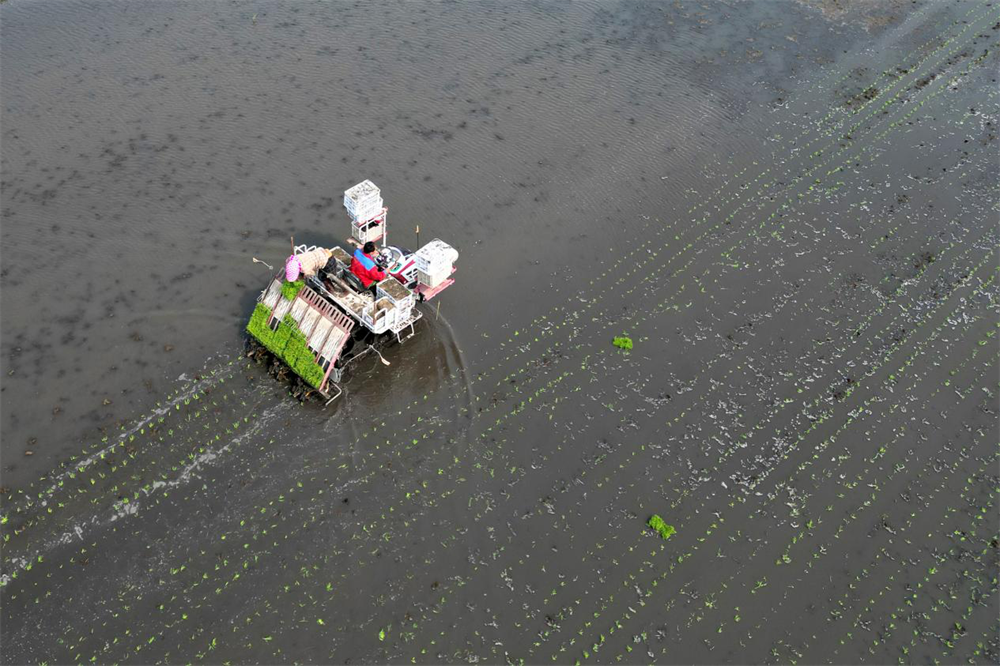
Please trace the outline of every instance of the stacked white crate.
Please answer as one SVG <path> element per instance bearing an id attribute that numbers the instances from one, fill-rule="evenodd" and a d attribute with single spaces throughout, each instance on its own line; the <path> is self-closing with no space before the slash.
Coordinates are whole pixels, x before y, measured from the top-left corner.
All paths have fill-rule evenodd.
<path id="1" fill-rule="evenodd" d="M 362 311 L 362 320 L 369 325 L 374 333 L 379 334 L 396 327 L 399 314 L 394 304 L 387 298 L 382 298 L 365 307 Z M 376 315 L 381 313 L 381 317 Z"/>
<path id="2" fill-rule="evenodd" d="M 438 239 L 434 239 L 416 252 L 414 256 L 417 269 L 418 283 L 425 285 L 432 288 L 436 287 L 449 277 L 454 270 L 454 263 L 458 257 L 458 252 L 448 244 Z"/>
<path id="3" fill-rule="evenodd" d="M 376 290 L 376 300 L 386 298 L 395 306 L 396 316 L 396 323 L 391 327 L 395 329 L 397 324 L 400 325 L 410 317 L 411 311 L 415 304 L 415 297 L 412 292 L 393 277 L 389 277 L 378 283 Z"/>
<path id="4" fill-rule="evenodd" d="M 377 216 L 382 212 L 383 202 L 379 188 L 368 179 L 344 191 L 344 205 L 352 219 L 356 222 L 365 222 Z"/>
<path id="5" fill-rule="evenodd" d="M 369 241 L 376 242 L 380 240 L 384 235 L 384 219 L 374 218 L 370 220 L 360 222 L 352 221 L 352 238 L 356 240 L 359 244 L 363 244 Z"/>

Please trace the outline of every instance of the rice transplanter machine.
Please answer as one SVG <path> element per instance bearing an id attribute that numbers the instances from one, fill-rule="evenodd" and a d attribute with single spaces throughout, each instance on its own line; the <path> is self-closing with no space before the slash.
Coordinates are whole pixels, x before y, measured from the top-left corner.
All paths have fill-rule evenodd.
<path id="1" fill-rule="evenodd" d="M 372 352 L 388 365 L 380 350 L 391 342 L 401 344 L 415 333 L 415 324 L 424 316 L 416 303 L 430 300 L 452 285 L 458 251 L 436 238 L 415 251 L 387 244 L 387 208 L 383 204 L 380 190 L 368 179 L 345 191 L 344 204 L 350 217 L 351 233 L 346 246 L 361 248 L 367 241 L 377 244 L 375 262 L 387 276 L 367 290 L 351 271 L 352 253 L 342 247 L 293 246 L 284 268 L 275 275 L 261 293 L 247 327 L 250 337 L 248 354 L 262 361 L 270 355 L 281 361 L 272 363 L 272 373 L 283 377 L 290 371 L 303 380 L 293 391 L 302 398 L 315 390 L 329 404 L 339 397 L 351 363 Z"/>

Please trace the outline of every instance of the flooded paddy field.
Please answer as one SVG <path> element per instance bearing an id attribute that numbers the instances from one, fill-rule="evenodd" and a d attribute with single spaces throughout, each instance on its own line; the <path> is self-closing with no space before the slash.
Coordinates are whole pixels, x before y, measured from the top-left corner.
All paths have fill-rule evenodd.
<path id="1" fill-rule="evenodd" d="M 531 3 L 311 2 L 107 3 L 9 1 L 0 6 L 2 209 L 0 660 L 6 663 L 689 663 L 998 663 L 998 238 L 997 82 L 1000 4 L 988 1 L 618 2 Z M 251 259 L 281 263 L 290 241 L 334 245 L 349 231 L 340 193 L 365 177 L 379 184 L 390 208 L 389 239 L 407 246 L 439 236 L 460 251 L 458 282 L 428 308 L 415 338 L 361 367 L 335 405 L 301 404 L 244 354 L 244 326 L 269 272 Z M 674 530 L 665 540 L 647 524 L 655 515 Z M 611 345 L 622 334 L 634 341 L 630 352 Z"/>

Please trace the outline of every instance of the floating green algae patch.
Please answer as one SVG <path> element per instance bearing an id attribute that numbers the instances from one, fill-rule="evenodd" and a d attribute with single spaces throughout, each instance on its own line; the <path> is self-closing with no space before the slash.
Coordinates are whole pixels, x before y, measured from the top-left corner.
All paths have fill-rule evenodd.
<path id="1" fill-rule="evenodd" d="M 291 301 L 295 298 L 299 291 L 304 287 L 304 280 L 298 280 L 293 282 L 282 282 L 281 291 L 284 298 Z"/>
<path id="2" fill-rule="evenodd" d="M 631 338 L 623 335 L 624 336 L 616 336 L 613 340 L 613 345 L 625 351 L 631 351 L 633 347 L 633 343 Z"/>
<path id="3" fill-rule="evenodd" d="M 653 514 L 646 523 L 654 530 L 665 540 L 670 538 L 676 531 L 674 527 L 665 523 L 659 515 Z"/>
<path id="4" fill-rule="evenodd" d="M 258 302 L 247 326 L 247 331 L 270 351 L 283 361 L 306 382 L 315 388 L 320 387 L 325 371 L 315 362 L 313 353 L 308 347 L 306 339 L 290 315 L 286 315 L 274 331 L 267 325 L 272 311 L 262 303 Z M 284 287 L 292 283 L 285 283 Z"/>

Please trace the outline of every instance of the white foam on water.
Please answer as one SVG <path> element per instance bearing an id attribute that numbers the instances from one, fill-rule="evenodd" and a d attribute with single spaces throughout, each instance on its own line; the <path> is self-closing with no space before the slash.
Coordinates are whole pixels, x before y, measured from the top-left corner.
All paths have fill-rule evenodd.
<path id="1" fill-rule="evenodd" d="M 207 387 L 213 386 L 221 375 L 222 368 L 218 368 L 220 371 L 193 383 L 169 401 L 157 407 L 127 430 L 121 433 L 104 447 L 82 460 L 77 462 L 60 473 L 52 477 L 48 489 L 40 493 L 45 498 L 40 500 L 39 505 L 45 508 L 48 504 L 48 499 L 56 494 L 70 475 L 81 471 L 101 459 L 122 443 L 129 437 L 135 434 L 150 424 L 157 418 L 163 416 Z M 31 506 L 35 503 L 29 498 L 28 503 L 20 507 L 14 507 L 14 511 Z M 10 509 L 6 515 L 12 513 Z"/>
<path id="2" fill-rule="evenodd" d="M 143 504 L 140 498 L 127 501 L 122 501 L 115 504 L 111 515 L 103 519 L 99 516 L 94 516 L 87 520 L 82 520 L 61 535 L 51 539 L 40 546 L 28 557 L 16 557 L 9 560 L 10 570 L 0 576 L 0 587 L 4 587 L 13 579 L 15 574 L 26 569 L 28 565 L 52 550 L 76 540 L 82 541 L 86 532 L 106 526 L 139 513 Z M 192 480 L 199 478 L 197 472 L 219 459 L 235 445 L 243 442 L 262 431 L 272 420 L 290 408 L 290 402 L 284 401 L 268 409 L 246 430 L 216 450 L 208 450 L 198 455 L 180 470 L 176 478 L 168 481 L 158 480 L 152 483 L 151 487 L 142 489 L 143 499 L 162 489 L 171 489 L 188 483 Z"/>

